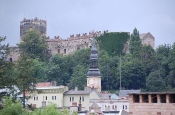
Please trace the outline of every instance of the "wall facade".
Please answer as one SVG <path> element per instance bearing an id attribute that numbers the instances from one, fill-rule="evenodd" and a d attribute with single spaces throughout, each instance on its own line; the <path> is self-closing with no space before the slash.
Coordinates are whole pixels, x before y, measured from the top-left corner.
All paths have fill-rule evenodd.
<path id="1" fill-rule="evenodd" d="M 51 87 L 53 86 L 49 87 L 36 88 L 36 89 L 41 91 L 41 93 L 39 93 L 35 92 L 30 94 L 29 93 L 30 97 L 28 101 L 29 102 L 27 103 L 32 105 L 32 107 L 37 108 L 39 108 L 49 105 L 49 103 L 53 103 L 57 105 L 57 107 L 63 107 L 63 93 L 65 92 L 66 88 L 63 86 L 64 87 L 60 86 Z"/>
<path id="2" fill-rule="evenodd" d="M 146 33 L 140 34 L 140 38 L 143 45 L 150 45 L 154 50 L 155 44 L 155 39 L 149 31 L 148 33 Z"/>
<path id="3" fill-rule="evenodd" d="M 84 110 L 89 110 L 90 104 L 89 103 L 90 99 L 90 95 L 88 94 L 78 94 L 66 95 L 65 93 L 64 97 L 64 101 L 62 102 L 64 102 L 64 106 L 66 107 L 75 106 L 79 106 L 80 102 L 81 99 L 82 108 L 84 108 Z"/>
<path id="4" fill-rule="evenodd" d="M 101 111 L 117 111 L 124 110 L 128 112 L 129 112 L 129 101 L 128 100 L 116 99 L 101 99 L 97 100 L 91 100 L 90 105 L 91 105 L 95 102 L 96 102 L 98 106 L 99 106 Z"/>
<path id="5" fill-rule="evenodd" d="M 141 93 L 139 94 L 130 94 L 129 97 L 129 114 L 132 115 L 175 115 L 175 93 Z"/>

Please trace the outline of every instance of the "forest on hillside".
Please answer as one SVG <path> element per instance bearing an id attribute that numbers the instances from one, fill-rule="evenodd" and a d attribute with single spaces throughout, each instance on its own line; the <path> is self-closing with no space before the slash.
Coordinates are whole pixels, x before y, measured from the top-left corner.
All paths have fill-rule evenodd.
<path id="1" fill-rule="evenodd" d="M 150 46 L 143 46 L 141 43 L 138 30 L 134 29 L 133 33 L 129 37 L 126 33 L 117 35 L 113 33 L 112 34 L 108 33 L 105 34 L 96 38 L 98 47 L 99 64 L 99 68 L 101 73 L 102 81 L 102 91 L 106 90 L 111 91 L 115 90 L 119 90 L 120 86 L 120 62 L 121 64 L 121 89 L 140 89 L 143 91 L 151 91 L 155 92 L 164 91 L 175 91 L 175 43 L 171 46 L 172 45 L 165 44 L 158 46 L 155 50 Z M 47 52 L 47 45 L 44 37 L 41 38 L 39 32 L 32 30 L 27 33 L 24 38 L 22 43 L 18 44 L 21 52 L 21 55 L 18 61 L 13 63 L 6 61 L 6 56 L 9 51 L 8 44 L 3 46 L 2 42 L 7 38 L 3 37 L 0 38 L 0 89 L 6 87 L 11 88 L 12 84 L 18 86 L 21 92 L 34 90 L 30 88 L 34 86 L 35 83 L 45 81 L 57 81 L 57 85 L 67 85 L 71 89 L 78 85 L 78 89 L 83 89 L 86 84 L 86 78 L 89 67 L 90 60 L 90 49 L 84 49 L 76 51 L 74 54 L 66 55 L 68 56 L 56 55 L 50 56 Z M 130 37 L 130 48 L 129 46 L 130 53 L 125 54 L 123 51 L 123 46 L 127 41 Z M 119 37 L 115 40 L 115 36 L 123 36 L 123 40 Z"/>

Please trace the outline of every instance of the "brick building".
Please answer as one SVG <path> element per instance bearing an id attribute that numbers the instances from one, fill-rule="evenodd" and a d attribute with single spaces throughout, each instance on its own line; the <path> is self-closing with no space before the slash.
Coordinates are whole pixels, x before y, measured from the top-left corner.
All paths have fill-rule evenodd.
<path id="1" fill-rule="evenodd" d="M 133 93 L 129 94 L 129 114 L 132 115 L 175 115 L 175 92 L 143 92 L 141 93 Z"/>

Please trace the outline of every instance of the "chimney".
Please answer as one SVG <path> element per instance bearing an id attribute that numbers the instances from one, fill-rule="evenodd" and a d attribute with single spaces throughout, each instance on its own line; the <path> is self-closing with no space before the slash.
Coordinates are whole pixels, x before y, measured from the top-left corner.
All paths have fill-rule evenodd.
<path id="1" fill-rule="evenodd" d="M 81 111 L 82 106 L 81 101 L 80 99 L 79 102 L 78 111 Z"/>
<path id="2" fill-rule="evenodd" d="M 74 91 L 78 91 L 78 87 L 76 86 L 74 89 Z"/>
<path id="3" fill-rule="evenodd" d="M 57 82 L 56 84 L 56 81 L 51 81 L 51 85 L 54 86 L 56 86 Z"/>

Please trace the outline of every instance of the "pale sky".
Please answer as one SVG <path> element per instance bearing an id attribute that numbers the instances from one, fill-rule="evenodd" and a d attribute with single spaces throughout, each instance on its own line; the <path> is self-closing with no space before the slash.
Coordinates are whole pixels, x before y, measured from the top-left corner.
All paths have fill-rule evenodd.
<path id="1" fill-rule="evenodd" d="M 5 43 L 9 43 L 11 46 L 15 46 L 20 40 L 20 22 L 23 18 L 30 19 L 34 19 L 36 16 L 40 19 L 47 20 L 47 36 L 50 36 L 52 38 L 55 36 L 59 36 L 62 38 L 68 38 L 72 34 L 77 34 L 88 33 L 93 30 L 96 31 L 102 31 L 107 30 L 110 32 L 132 32 L 135 27 L 139 30 L 140 33 L 145 33 L 150 32 L 155 38 L 155 46 L 163 44 L 171 44 L 175 42 L 175 0 L 113 0 L 0 0 L 0 36 L 6 36 L 7 38 Z"/>

